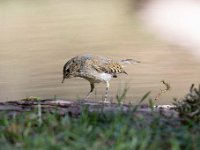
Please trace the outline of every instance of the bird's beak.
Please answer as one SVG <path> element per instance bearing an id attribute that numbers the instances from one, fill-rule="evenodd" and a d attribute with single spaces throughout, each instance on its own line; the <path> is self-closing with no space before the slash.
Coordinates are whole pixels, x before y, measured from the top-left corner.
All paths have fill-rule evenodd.
<path id="1" fill-rule="evenodd" d="M 64 77 L 61 83 L 64 83 L 65 77 Z"/>

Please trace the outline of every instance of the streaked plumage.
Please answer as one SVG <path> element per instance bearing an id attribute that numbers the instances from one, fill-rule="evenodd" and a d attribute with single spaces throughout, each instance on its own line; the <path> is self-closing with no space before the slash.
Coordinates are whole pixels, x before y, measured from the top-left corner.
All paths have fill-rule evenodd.
<path id="1" fill-rule="evenodd" d="M 89 81 L 91 86 L 91 90 L 90 91 L 87 95 L 86 98 L 88 98 L 93 91 L 94 89 L 94 84 L 96 83 L 105 82 L 106 84 L 105 102 L 107 100 L 107 96 L 109 87 L 109 82 L 113 77 L 116 78 L 118 74 L 125 73 L 123 74 L 127 74 L 124 69 L 122 65 L 128 63 L 133 62 L 140 63 L 137 61 L 135 61 L 131 59 L 128 59 L 117 62 L 105 57 L 92 55 L 90 54 L 83 54 L 85 55 L 80 55 L 75 57 L 71 59 L 64 65 L 63 70 L 63 77 L 62 84 L 66 78 L 78 77 L 83 78 Z"/>

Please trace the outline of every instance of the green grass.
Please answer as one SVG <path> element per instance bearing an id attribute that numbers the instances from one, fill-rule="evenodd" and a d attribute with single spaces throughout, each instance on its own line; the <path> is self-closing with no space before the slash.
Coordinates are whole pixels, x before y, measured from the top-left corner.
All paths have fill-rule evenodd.
<path id="1" fill-rule="evenodd" d="M 147 115 L 138 114 L 136 110 L 139 106 L 137 105 L 133 107 L 132 111 L 126 113 L 122 112 L 114 113 L 89 113 L 86 108 L 80 116 L 70 117 L 68 114 L 62 115 L 55 111 L 42 113 L 41 106 L 39 103 L 38 108 L 32 112 L 17 113 L 19 114 L 4 112 L 0 112 L 0 149 L 4 150 L 21 149 L 25 149 L 58 150 L 62 149 L 69 150 L 145 150 L 198 150 L 200 146 L 200 117 L 199 113 L 200 95 L 200 85 L 197 89 L 192 85 L 189 92 L 182 101 L 175 100 L 174 104 L 178 112 L 179 112 L 180 118 L 168 117 L 154 111 Z M 149 91 L 142 98 L 139 103 L 140 104 L 147 98 L 150 93 Z M 119 101 L 119 105 L 124 96 L 125 91 L 120 95 L 118 97 Z M 151 101 L 150 106 L 153 111 L 153 104 Z"/>
<path id="2" fill-rule="evenodd" d="M 9 116 L 6 112 L 1 114 L 0 121 L 0 149 L 50 149 L 85 150 L 83 149 L 92 150 L 126 150 L 130 149 L 145 150 L 172 149 L 176 150 L 181 149 L 199 149 L 200 145 L 200 126 L 194 123 L 193 126 L 182 125 L 178 120 L 173 121 L 169 118 L 162 119 L 164 118 L 157 114 L 153 114 L 153 119 L 151 120 L 146 119 L 142 116 L 133 113 L 127 114 L 120 113 L 116 114 L 109 114 L 101 113 L 103 114 L 88 113 L 86 110 L 80 117 L 74 118 L 67 116 L 69 115 L 62 116 L 56 113 L 46 113 L 39 117 L 37 112 L 23 113 L 19 115 L 13 115 Z"/>

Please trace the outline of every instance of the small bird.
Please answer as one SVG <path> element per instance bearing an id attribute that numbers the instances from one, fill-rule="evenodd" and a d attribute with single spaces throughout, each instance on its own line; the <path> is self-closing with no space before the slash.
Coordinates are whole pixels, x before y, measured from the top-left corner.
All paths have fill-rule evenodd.
<path id="1" fill-rule="evenodd" d="M 132 59 L 128 59 L 122 60 L 118 62 L 110 59 L 106 57 L 98 56 L 90 54 L 84 54 L 72 58 L 64 65 L 63 70 L 63 79 L 61 83 L 64 83 L 64 80 L 67 79 L 75 77 L 79 77 L 88 80 L 90 83 L 91 88 L 89 92 L 86 96 L 86 100 L 90 96 L 94 89 L 95 85 L 95 83 L 99 83 L 102 82 L 106 83 L 106 88 L 105 92 L 104 101 L 106 103 L 110 101 L 107 101 L 109 88 L 110 85 L 109 82 L 112 78 L 117 78 L 117 75 L 122 73 L 127 74 L 122 65 L 125 64 L 139 63 L 141 62 Z"/>

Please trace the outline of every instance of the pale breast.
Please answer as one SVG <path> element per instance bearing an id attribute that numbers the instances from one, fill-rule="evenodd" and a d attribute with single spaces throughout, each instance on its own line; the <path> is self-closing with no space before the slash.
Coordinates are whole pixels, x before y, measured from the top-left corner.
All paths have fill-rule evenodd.
<path id="1" fill-rule="evenodd" d="M 112 77 L 112 75 L 107 73 L 101 73 L 99 74 L 99 78 L 100 78 L 104 81 L 110 81 Z"/>

